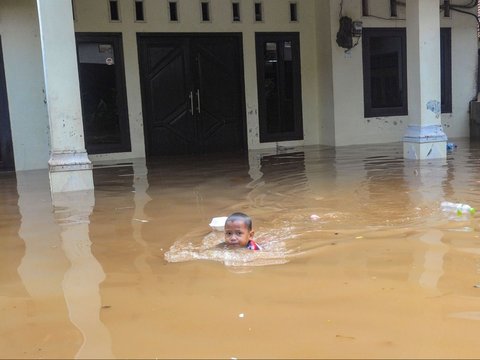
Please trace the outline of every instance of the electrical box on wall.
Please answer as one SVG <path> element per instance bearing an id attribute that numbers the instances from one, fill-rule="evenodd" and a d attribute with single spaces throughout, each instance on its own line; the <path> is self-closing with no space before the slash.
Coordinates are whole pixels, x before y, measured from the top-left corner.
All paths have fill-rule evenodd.
<path id="1" fill-rule="evenodd" d="M 362 33 L 362 21 L 352 21 L 352 19 L 346 16 L 342 16 L 339 21 L 340 23 L 339 31 L 337 33 L 336 41 L 339 46 L 346 49 L 350 49 L 354 47 L 358 42 L 358 40 L 354 46 L 353 41 L 353 37 L 361 37 Z"/>
<path id="2" fill-rule="evenodd" d="M 340 27 L 338 33 L 337 31 L 336 41 L 339 46 L 343 48 L 349 49 L 353 47 L 352 30 L 352 19 L 346 16 L 342 16 L 339 21 L 340 23 Z"/>
<path id="3" fill-rule="evenodd" d="M 353 21 L 352 24 L 352 36 L 356 37 L 360 37 L 362 35 L 363 23 L 360 21 Z"/>

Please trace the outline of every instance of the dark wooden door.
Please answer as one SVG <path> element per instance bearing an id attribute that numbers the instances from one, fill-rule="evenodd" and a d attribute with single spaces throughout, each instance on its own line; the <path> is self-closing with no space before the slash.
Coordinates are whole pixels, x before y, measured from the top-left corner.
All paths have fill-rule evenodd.
<path id="1" fill-rule="evenodd" d="M 2 50 L 1 39 L 0 42 L 0 170 L 14 170 L 14 162 L 10 123 L 9 114 L 7 93 Z"/>
<path id="2" fill-rule="evenodd" d="M 195 84 L 199 93 L 196 100 L 201 103 L 197 109 L 200 140 L 205 152 L 233 151 L 242 150 L 245 142 L 243 108 L 243 70 L 241 62 L 242 56 L 240 38 L 235 37 L 210 36 L 197 38 L 193 43 L 193 50 L 196 62 L 196 78 Z"/>
<path id="3" fill-rule="evenodd" d="M 141 66 L 142 95 L 146 145 L 148 155 L 191 153 L 197 147 L 196 140 L 196 130 L 193 125 L 194 103 L 193 87 L 190 66 L 188 39 L 179 37 L 139 36 L 139 46 Z"/>
<path id="4" fill-rule="evenodd" d="M 233 34 L 205 35 L 148 35 L 140 34 L 138 37 L 146 143 L 148 155 L 184 154 L 243 150 L 245 146 L 245 121 L 243 93 L 243 74 L 241 46 L 241 36 Z"/>

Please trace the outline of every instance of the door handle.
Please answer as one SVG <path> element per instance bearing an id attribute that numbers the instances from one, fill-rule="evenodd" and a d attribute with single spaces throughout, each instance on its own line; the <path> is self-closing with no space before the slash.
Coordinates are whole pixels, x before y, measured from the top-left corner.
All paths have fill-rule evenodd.
<path id="1" fill-rule="evenodd" d="M 194 111 L 193 96 L 193 91 L 190 91 L 189 97 L 190 101 L 190 112 L 193 116 Z"/>
<path id="2" fill-rule="evenodd" d="M 196 90 L 197 102 L 197 110 L 200 115 L 201 112 L 201 108 L 200 97 L 200 93 L 199 89 Z"/>

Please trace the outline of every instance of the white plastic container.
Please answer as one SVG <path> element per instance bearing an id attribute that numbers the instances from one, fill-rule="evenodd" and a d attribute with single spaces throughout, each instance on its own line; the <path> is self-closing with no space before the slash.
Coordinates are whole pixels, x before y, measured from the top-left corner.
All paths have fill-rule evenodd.
<path id="1" fill-rule="evenodd" d="M 442 211 L 456 214 L 457 216 L 468 215 L 474 215 L 476 211 L 476 209 L 466 204 L 456 203 L 454 203 L 445 201 L 441 203 L 441 205 Z"/>
<path id="2" fill-rule="evenodd" d="M 224 231 L 225 223 L 227 219 L 226 215 L 222 217 L 213 217 L 209 225 L 214 231 Z"/>

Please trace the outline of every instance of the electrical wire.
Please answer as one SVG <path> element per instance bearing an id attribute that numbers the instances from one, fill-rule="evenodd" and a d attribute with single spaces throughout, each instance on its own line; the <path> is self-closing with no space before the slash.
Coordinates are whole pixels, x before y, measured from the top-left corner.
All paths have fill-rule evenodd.
<path id="1" fill-rule="evenodd" d="M 480 26 L 480 20 L 478 16 L 470 12 L 461 9 L 465 9 L 478 8 L 479 0 L 471 0 L 470 3 L 466 4 L 457 4 L 459 5 L 450 4 L 450 10 L 472 16 L 476 19 L 478 25 Z M 380 19 L 385 20 L 407 20 L 404 18 L 393 17 L 391 18 L 384 17 L 368 14 L 370 15 L 364 15 L 364 17 L 371 17 Z M 340 8 L 342 12 L 343 4 L 343 0 L 341 0 Z M 396 2 L 402 5 L 405 5 L 405 3 L 400 2 Z M 443 5 L 440 6 L 441 10 L 445 9 Z"/>
<path id="2" fill-rule="evenodd" d="M 353 43 L 353 46 L 350 48 L 344 50 L 344 53 L 348 53 L 359 44 L 359 43 L 361 36 L 358 36 L 356 41 L 354 45 Z"/>
<path id="3" fill-rule="evenodd" d="M 353 44 L 352 48 L 355 48 L 359 43 L 361 36 L 358 36 L 356 41 L 354 45 Z"/>
<path id="4" fill-rule="evenodd" d="M 478 0 L 471 0 L 469 4 L 450 4 L 450 7 L 465 8 L 473 8 L 478 6 Z"/>
<path id="5" fill-rule="evenodd" d="M 362 17 L 371 17 L 380 19 L 385 20 L 392 20 L 390 21 L 399 20 L 407 20 L 404 18 L 392 17 L 390 18 L 378 16 L 369 14 L 370 15 L 365 15 Z"/>
<path id="6" fill-rule="evenodd" d="M 472 16 L 476 19 L 478 26 L 480 26 L 480 21 L 477 15 L 474 14 L 464 10 L 460 10 L 457 6 L 452 6 L 451 4 L 450 9 L 451 11 L 455 11 L 461 13 Z"/>

